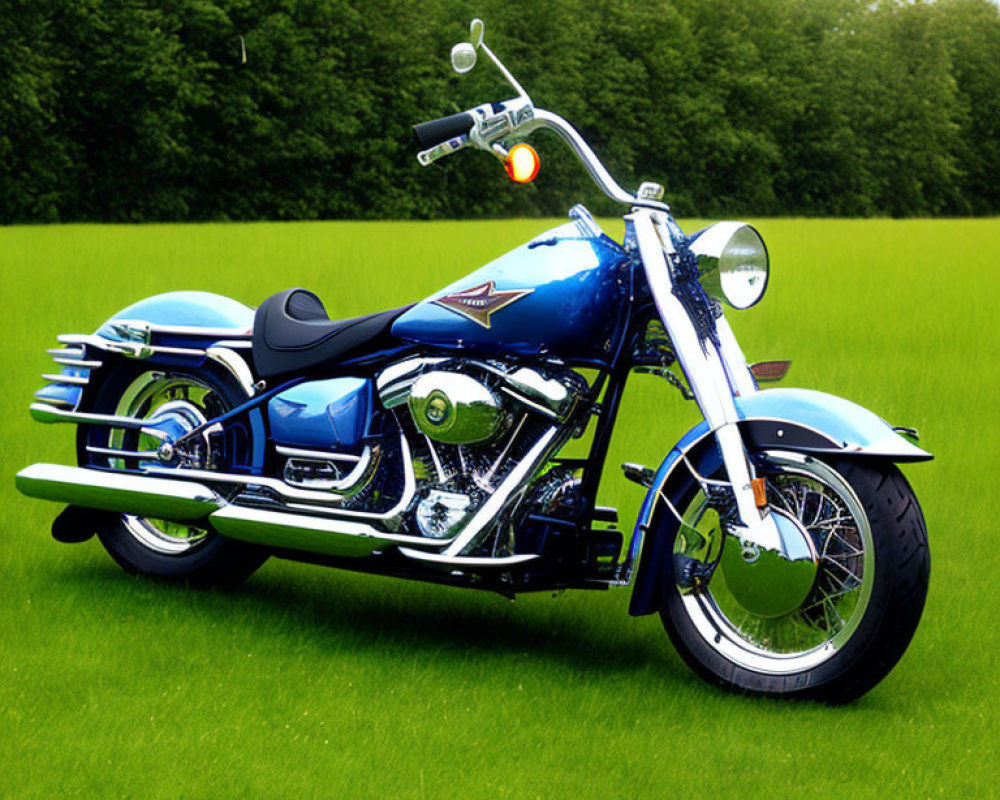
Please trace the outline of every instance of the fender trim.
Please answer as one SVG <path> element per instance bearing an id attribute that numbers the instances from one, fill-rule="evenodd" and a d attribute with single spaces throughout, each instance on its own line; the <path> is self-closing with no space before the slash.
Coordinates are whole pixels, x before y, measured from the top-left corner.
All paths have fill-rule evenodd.
<path id="1" fill-rule="evenodd" d="M 933 455 L 914 445 L 895 432 L 890 424 L 865 408 L 842 398 L 812 390 L 777 388 L 758 392 L 752 396 L 735 398 L 740 430 L 748 450 L 781 449 L 799 452 L 882 458 L 898 463 L 931 460 Z M 629 552 L 630 563 L 638 564 L 629 613 L 637 617 L 658 610 L 659 567 L 669 555 L 661 552 L 664 525 L 668 534 L 677 527 L 677 521 L 659 497 L 664 497 L 676 507 L 693 485 L 694 479 L 686 469 L 676 469 L 686 457 L 703 476 L 709 474 L 721 465 L 721 457 L 707 424 L 703 421 L 687 432 L 670 451 L 658 469 L 640 509 Z M 643 541 L 649 532 L 656 532 L 647 544 Z"/>

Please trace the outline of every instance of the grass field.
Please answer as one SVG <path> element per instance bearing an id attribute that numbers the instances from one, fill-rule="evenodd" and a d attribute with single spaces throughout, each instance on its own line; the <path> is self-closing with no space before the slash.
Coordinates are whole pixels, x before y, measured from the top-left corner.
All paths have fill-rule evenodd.
<path id="1" fill-rule="evenodd" d="M 545 222 L 297 224 L 0 228 L 2 380 L 0 389 L 0 797 L 402 797 L 411 798 L 714 797 L 984 797 L 998 794 L 1000 573 L 992 482 L 1000 441 L 997 424 L 1000 221 L 764 221 L 758 223 L 772 251 L 772 284 L 761 307 L 730 317 L 749 359 L 792 358 L 787 384 L 833 391 L 871 408 L 895 424 L 915 425 L 937 460 L 905 470 L 922 502 L 931 537 L 932 587 L 921 627 L 898 668 L 868 696 L 844 709 L 726 695 L 699 682 L 674 654 L 656 617 L 628 618 L 628 591 L 523 597 L 513 604 L 491 595 L 369 577 L 272 560 L 237 593 L 195 592 L 132 579 L 111 562 L 96 541 L 76 546 L 57 545 L 48 534 L 57 506 L 21 497 L 13 488 L 13 472 L 34 461 L 72 462 L 72 427 L 32 424 L 26 409 L 58 332 L 91 332 L 117 309 L 147 295 L 186 287 L 218 292 L 254 305 L 273 292 L 298 284 L 318 291 L 333 317 L 380 310 L 418 299 L 544 229 Z M 657 462 L 697 415 L 658 380 L 642 376 L 633 380 L 609 463 Z M 609 469 L 601 500 L 619 507 L 627 525 L 642 495 Z"/>

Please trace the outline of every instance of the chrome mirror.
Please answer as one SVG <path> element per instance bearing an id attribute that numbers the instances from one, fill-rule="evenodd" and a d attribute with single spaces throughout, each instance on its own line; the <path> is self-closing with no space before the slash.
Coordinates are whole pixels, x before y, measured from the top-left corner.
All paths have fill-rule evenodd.
<path id="1" fill-rule="evenodd" d="M 477 49 L 482 45 L 484 32 L 484 22 L 478 18 L 472 20 L 470 27 L 470 41 L 473 47 Z"/>
<path id="2" fill-rule="evenodd" d="M 456 73 L 462 74 L 471 70 L 475 65 L 477 58 L 476 48 L 473 44 L 466 42 L 455 44 L 451 51 L 451 64 Z"/>

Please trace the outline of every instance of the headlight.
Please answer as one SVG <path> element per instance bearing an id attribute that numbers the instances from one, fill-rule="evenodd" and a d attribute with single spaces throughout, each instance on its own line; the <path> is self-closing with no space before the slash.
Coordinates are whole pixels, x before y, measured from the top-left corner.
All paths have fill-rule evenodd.
<path id="1" fill-rule="evenodd" d="M 759 234 L 752 226 L 738 222 L 719 222 L 694 235 L 689 245 L 692 252 L 698 257 L 701 283 L 709 295 L 737 309 L 746 309 L 757 303 L 764 294 L 768 282 L 769 262 L 767 250 Z"/>

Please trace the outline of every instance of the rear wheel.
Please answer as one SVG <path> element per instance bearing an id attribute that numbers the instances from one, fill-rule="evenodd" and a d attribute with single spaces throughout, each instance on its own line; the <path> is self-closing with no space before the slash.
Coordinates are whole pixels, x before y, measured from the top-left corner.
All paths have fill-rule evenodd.
<path id="1" fill-rule="evenodd" d="M 205 521 L 185 522 L 123 514 L 108 517 L 97 533 L 106 550 L 126 571 L 162 580 L 185 582 L 200 586 L 234 586 L 242 582 L 268 558 L 264 550 L 225 538 L 210 529 Z M 125 364 L 117 368 L 102 385 L 92 407 L 92 411 L 130 417 L 168 419 L 171 430 L 180 435 L 235 406 L 244 399 L 238 388 L 211 371 L 155 370 Z M 162 441 L 150 434 L 137 431 L 80 426 L 78 444 L 80 463 L 97 467 L 130 470 L 167 465 L 155 455 Z M 226 471 L 235 463 L 245 463 L 250 436 L 207 436 L 200 441 L 193 451 L 199 468 Z"/>
<path id="2" fill-rule="evenodd" d="M 836 703 L 847 702 L 865 693 L 885 677 L 903 654 L 919 622 L 928 586 L 929 566 L 926 531 L 920 507 L 904 477 L 893 464 L 845 460 L 826 462 L 801 454 L 772 452 L 761 455 L 759 473 L 765 477 L 770 508 L 796 524 L 810 555 L 804 558 L 809 576 L 802 589 L 794 588 L 791 608 L 754 594 L 754 562 L 761 556 L 723 532 L 718 516 L 699 491 L 681 513 L 685 523 L 672 539 L 673 573 L 663 581 L 662 621 L 673 642 L 688 664 L 705 679 L 736 690 L 805 696 Z M 803 568 L 793 563 L 782 586 L 766 590 L 768 595 L 785 591 Z"/>

